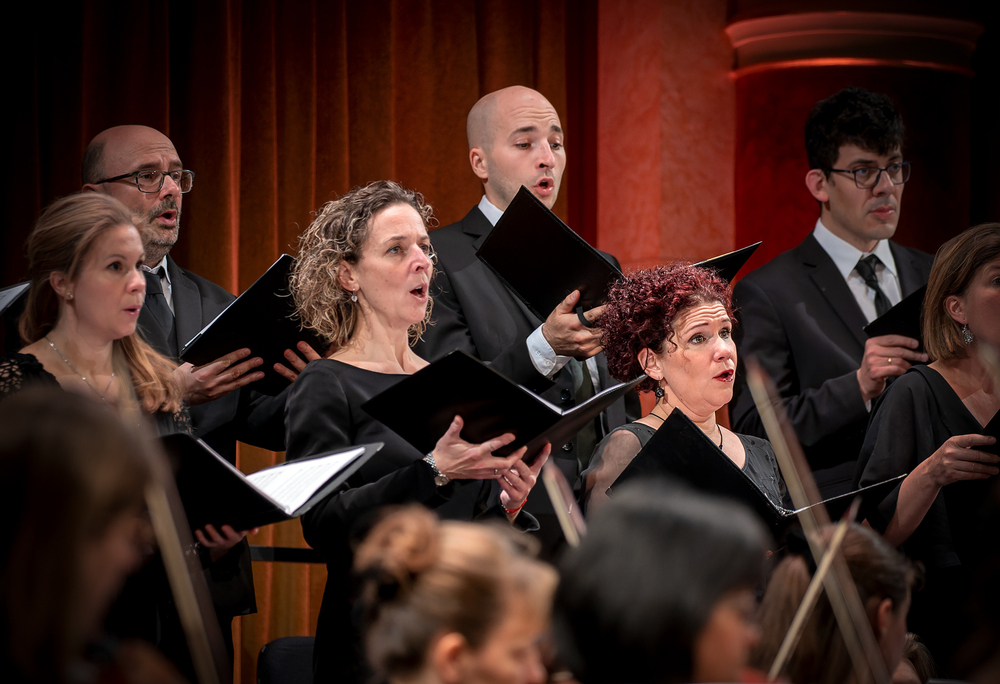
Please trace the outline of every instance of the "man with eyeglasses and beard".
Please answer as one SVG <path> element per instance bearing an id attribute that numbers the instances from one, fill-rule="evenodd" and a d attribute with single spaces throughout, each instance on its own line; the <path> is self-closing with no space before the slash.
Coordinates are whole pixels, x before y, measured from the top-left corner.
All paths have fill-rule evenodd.
<path id="1" fill-rule="evenodd" d="M 917 340 L 895 334 L 867 338 L 863 327 L 927 282 L 933 257 L 890 241 L 898 222 L 902 192 L 911 170 L 902 155 L 903 121 L 888 96 L 848 87 L 816 105 L 806 121 L 805 138 L 810 168 L 804 182 L 821 209 L 815 228 L 800 244 L 744 277 L 734 288 L 734 302 L 741 324 L 736 330 L 740 361 L 730 413 L 734 431 L 766 437 L 747 385 L 742 360 L 754 355 L 776 384 L 823 497 L 849 492 L 873 401 L 884 391 L 888 379 L 903 374 L 912 364 L 928 360 Z"/>
<path id="2" fill-rule="evenodd" d="M 184 169 L 173 143 L 159 131 L 145 126 L 127 125 L 108 129 L 96 135 L 85 151 L 82 166 L 83 191 L 103 192 L 120 200 L 132 210 L 143 238 L 147 287 L 145 302 L 139 318 L 139 331 L 156 350 L 176 360 L 182 347 L 236 298 L 221 287 L 178 266 L 168 254 L 178 238 L 183 196 L 193 188 L 194 172 Z M 177 371 L 183 374 L 194 433 L 235 465 L 237 439 L 270 450 L 284 450 L 284 411 L 286 391 L 274 398 L 253 392 L 251 383 L 262 378 L 260 357 L 250 358 L 251 349 L 240 349 L 198 369 L 184 363 Z M 209 526 L 198 532 L 209 586 L 229 652 L 232 656 L 231 616 L 256 612 L 249 548 L 243 531 Z M 136 612 L 119 618 L 130 636 L 140 636 L 154 642 L 187 673 L 186 648 L 178 625 L 137 624 L 147 613 Z M 297 373 L 283 367 L 282 374 L 292 380 Z M 304 352 L 308 360 L 318 357 L 311 348 Z M 293 364 L 298 371 L 306 364 L 298 357 Z M 155 585 L 146 592 L 159 593 L 160 588 Z"/>

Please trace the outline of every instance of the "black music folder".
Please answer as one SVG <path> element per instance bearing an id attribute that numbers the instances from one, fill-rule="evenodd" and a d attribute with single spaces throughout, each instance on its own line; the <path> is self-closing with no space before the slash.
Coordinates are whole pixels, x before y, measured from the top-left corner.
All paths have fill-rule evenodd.
<path id="1" fill-rule="evenodd" d="M 873 337 L 892 334 L 906 336 L 920 341 L 919 349 L 923 349 L 921 317 L 926 290 L 926 284 L 907 296 L 881 316 L 877 318 L 863 328 L 868 337 Z"/>
<path id="2" fill-rule="evenodd" d="M 317 455 L 280 464 L 246 476 L 202 441 L 190 435 L 180 433 L 162 437 L 161 441 L 174 469 L 178 491 L 192 530 L 203 528 L 207 524 L 220 525 L 229 524 L 238 532 L 299 517 L 337 489 L 382 447 L 381 443 L 359 445 L 327 454 Z"/>
<path id="3" fill-rule="evenodd" d="M 573 290 L 580 290 L 578 310 L 585 311 L 603 304 L 612 285 L 624 276 L 621 270 L 564 223 L 523 185 L 476 253 L 493 273 L 543 322 L 555 307 Z M 716 270 L 722 278 L 731 281 L 761 243 L 757 243 L 693 265 Z"/>
<path id="4" fill-rule="evenodd" d="M 804 509 L 791 510 L 785 507 L 782 502 L 772 501 L 758 484 L 745 475 L 714 442 L 681 411 L 675 408 L 647 444 L 635 457 L 608 490 L 610 496 L 628 481 L 656 477 L 672 477 L 686 482 L 696 489 L 737 500 L 751 508 L 777 535 Z M 841 517 L 856 496 L 861 495 L 866 501 L 879 502 L 905 475 L 897 477 L 835 497 L 823 501 L 832 521 Z"/>
<path id="5" fill-rule="evenodd" d="M 30 281 L 20 283 L 0 289 L 0 318 L 3 328 L 3 348 L 0 352 L 10 354 L 18 351 L 23 346 L 20 337 L 18 326 L 19 319 L 26 305 L 28 291 L 30 286 Z"/>
<path id="6" fill-rule="evenodd" d="M 515 441 L 494 453 L 499 456 L 506 456 L 523 446 L 528 446 L 524 461 L 531 463 L 548 441 L 554 451 L 570 441 L 587 421 L 595 418 L 609 405 L 635 387 L 641 378 L 606 389 L 573 408 L 563 410 L 507 378 L 492 368 L 458 349 L 380 393 L 362 405 L 362 409 L 393 430 L 422 453 L 430 453 L 458 414 L 464 422 L 461 438 L 477 444 L 509 432 L 516 435 Z"/>
<path id="7" fill-rule="evenodd" d="M 543 322 L 556 306 L 573 290 L 580 290 L 578 305 L 585 311 L 601 305 L 605 301 L 609 286 L 624 276 L 622 271 L 563 222 L 523 185 L 476 253 L 497 276 Z"/>
<path id="8" fill-rule="evenodd" d="M 699 267 L 714 270 L 719 277 L 730 283 L 753 254 L 763 242 L 759 241 L 755 243 L 737 250 L 693 264 Z"/>
<path id="9" fill-rule="evenodd" d="M 295 350 L 298 341 L 305 341 L 321 354 L 326 345 L 314 331 L 303 329 L 294 315 L 294 304 L 288 289 L 290 273 L 295 259 L 284 253 L 263 275 L 182 348 L 180 358 L 197 366 L 208 363 L 238 349 L 250 348 L 252 357 L 261 357 L 264 363 L 253 371 L 264 371 L 264 378 L 251 384 L 251 389 L 269 395 L 276 395 L 288 387 L 289 381 L 272 369 L 275 363 L 289 365 L 283 354 L 286 349 Z"/>

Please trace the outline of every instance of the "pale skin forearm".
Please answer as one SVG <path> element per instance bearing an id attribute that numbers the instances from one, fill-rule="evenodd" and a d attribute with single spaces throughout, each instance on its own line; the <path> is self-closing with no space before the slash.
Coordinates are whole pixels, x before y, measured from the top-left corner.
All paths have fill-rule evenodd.
<path id="1" fill-rule="evenodd" d="M 916 467 L 902 482 L 895 511 L 884 533 L 885 540 L 890 544 L 897 547 L 906 542 L 923 520 L 941 488 L 929 478 L 925 461 Z"/>

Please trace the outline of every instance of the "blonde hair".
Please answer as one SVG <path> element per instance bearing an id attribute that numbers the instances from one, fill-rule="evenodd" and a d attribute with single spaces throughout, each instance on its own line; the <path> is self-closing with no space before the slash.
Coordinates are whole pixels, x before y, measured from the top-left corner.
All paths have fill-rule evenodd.
<path id="1" fill-rule="evenodd" d="M 135 226 L 135 220 L 129 209 L 121 202 L 107 195 L 85 191 L 59 199 L 42 211 L 27 241 L 30 286 L 25 310 L 19 321 L 19 334 L 26 345 L 42 338 L 51 331 L 57 322 L 59 313 L 59 298 L 50 285 L 50 274 L 62 271 L 71 281 L 77 278 L 94 243 L 106 231 L 124 225 Z M 134 390 L 144 410 L 150 413 L 158 411 L 177 412 L 182 407 L 183 391 L 172 376 L 175 364 L 157 352 L 135 332 L 114 342 L 114 355 L 122 359 L 131 373 Z"/>
<path id="2" fill-rule="evenodd" d="M 366 650 L 372 666 L 388 677 L 405 677 L 419 671 L 425 664 L 427 652 L 434 638 L 447 631 L 461 634 L 473 650 L 480 647 L 500 624 L 515 596 L 525 597 L 527 606 L 539 611 L 539 618 L 547 618 L 557 580 L 555 569 L 530 557 L 524 544 L 503 528 L 463 522 L 439 522 L 433 513 L 420 506 L 411 506 L 393 511 L 376 526 L 356 552 L 355 569 L 362 579 L 361 601 L 367 615 Z"/>
<path id="3" fill-rule="evenodd" d="M 361 315 L 360 308 L 351 301 L 351 294 L 340 285 L 338 276 L 341 263 L 357 264 L 362 256 L 362 249 L 368 237 L 372 219 L 379 212 L 394 205 L 407 205 L 415 209 L 428 229 L 435 224 L 432 207 L 425 202 L 423 196 L 392 181 L 376 181 L 366 186 L 355 188 L 338 199 L 326 203 L 316 212 L 316 217 L 300 237 L 298 258 L 292 274 L 290 287 L 303 327 L 314 330 L 336 350 L 349 342 L 357 329 Z M 410 343 L 414 345 L 426 329 L 434 305 L 430 295 L 424 320 L 409 329 Z"/>
<path id="4" fill-rule="evenodd" d="M 944 307 L 948 296 L 964 294 L 977 273 L 987 264 L 1000 256 L 1000 223 L 987 223 L 970 228 L 943 244 L 937 252 L 927 286 L 923 312 L 923 338 L 925 349 L 932 360 L 951 360 L 967 357 L 967 351 L 958 325 Z"/>

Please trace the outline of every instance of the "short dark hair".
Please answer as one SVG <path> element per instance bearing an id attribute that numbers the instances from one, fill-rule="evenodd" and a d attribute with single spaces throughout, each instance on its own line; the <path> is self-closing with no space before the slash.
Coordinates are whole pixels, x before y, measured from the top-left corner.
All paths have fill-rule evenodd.
<path id="1" fill-rule="evenodd" d="M 555 597 L 553 628 L 559 656 L 582 684 L 661 684 L 689 681 L 694 667 L 693 648 L 718 601 L 730 591 L 757 586 L 764 576 L 767 534 L 759 520 L 748 509 L 733 501 L 695 492 L 666 481 L 647 481 L 624 489 L 594 516 L 580 546 L 568 552 L 560 565 L 561 579 Z"/>
<path id="2" fill-rule="evenodd" d="M 805 141 L 810 169 L 826 170 L 835 167 L 841 146 L 852 144 L 880 155 L 887 155 L 904 145 L 904 125 L 900 114 L 891 99 L 885 94 L 875 93 L 856 87 L 849 87 L 816 104 L 810 113 L 805 126 Z"/>
<path id="3" fill-rule="evenodd" d="M 672 323 L 678 314 L 690 307 L 702 303 L 720 302 L 733 321 L 732 301 L 728 283 L 710 270 L 686 264 L 680 263 L 638 271 L 619 281 L 612 287 L 600 325 L 603 331 L 603 345 L 610 375 L 620 381 L 627 382 L 643 374 L 645 370 L 638 361 L 638 354 L 645 347 L 657 353 L 662 353 L 667 342 L 674 334 Z M 652 391 L 659 385 L 654 379 L 646 378 L 636 388 L 641 391 Z"/>

